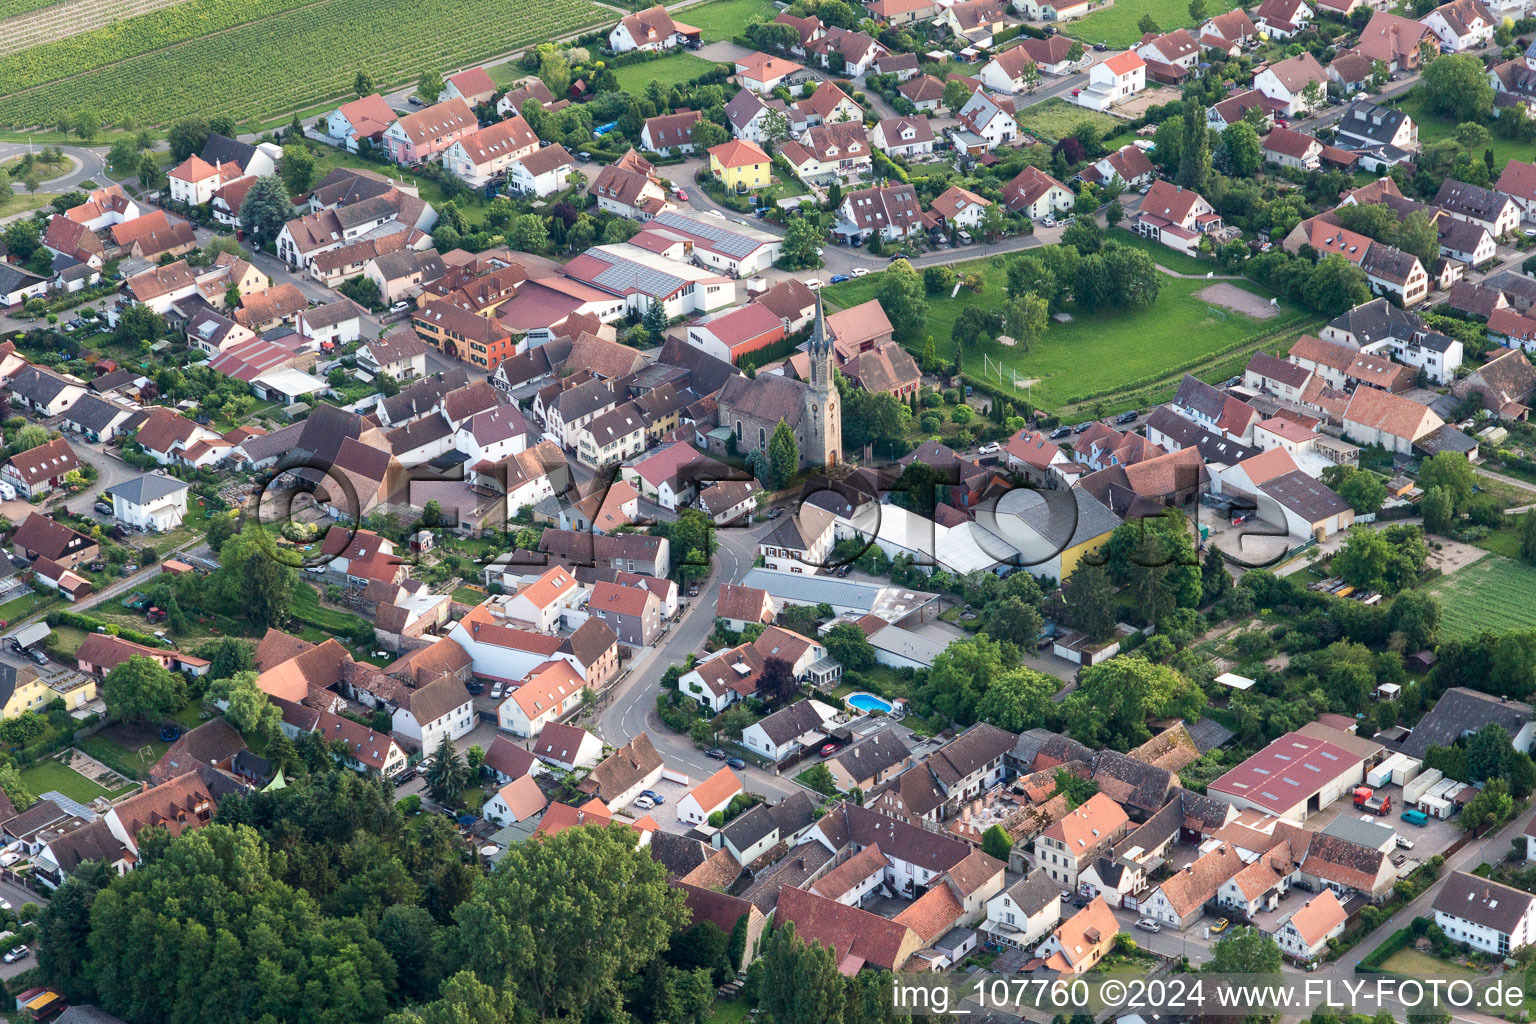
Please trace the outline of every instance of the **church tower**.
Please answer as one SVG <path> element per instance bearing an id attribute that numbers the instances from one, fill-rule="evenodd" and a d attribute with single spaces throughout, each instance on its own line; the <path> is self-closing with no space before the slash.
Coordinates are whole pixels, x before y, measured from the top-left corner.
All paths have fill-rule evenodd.
<path id="1" fill-rule="evenodd" d="M 821 298 L 818 293 L 816 300 L 816 316 L 808 347 L 810 370 L 805 402 L 806 440 L 801 456 L 805 465 L 820 465 L 830 470 L 841 462 L 841 436 L 840 397 L 833 380 L 833 343 L 827 332 Z"/>

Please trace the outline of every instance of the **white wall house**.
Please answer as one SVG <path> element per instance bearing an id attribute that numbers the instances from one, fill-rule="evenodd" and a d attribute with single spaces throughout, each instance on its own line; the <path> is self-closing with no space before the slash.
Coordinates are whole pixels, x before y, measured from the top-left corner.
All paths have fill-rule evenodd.
<path id="1" fill-rule="evenodd" d="M 453 676 L 445 675 L 421 688 L 411 691 L 408 702 L 396 709 L 392 717 L 392 732 L 410 741 L 426 753 L 435 750 L 445 737 L 452 742 L 473 730 L 476 720 L 472 699 L 463 683 Z"/>
<path id="2" fill-rule="evenodd" d="M 538 736 L 546 725 L 557 720 L 579 706 L 585 682 L 579 672 L 567 661 L 552 661 L 543 666 L 509 694 L 498 709 L 498 727 L 519 736 Z"/>
<path id="3" fill-rule="evenodd" d="M 104 492 L 112 503 L 114 517 L 131 525 L 165 533 L 180 526 L 187 512 L 188 484 L 160 473 L 152 473 L 115 485 Z"/>
<path id="4" fill-rule="evenodd" d="M 1433 904 L 1435 922 L 1451 940 L 1497 956 L 1507 956 L 1530 944 L 1536 933 L 1536 897 L 1521 890 L 1463 872 L 1455 872 L 1446 880 Z"/>

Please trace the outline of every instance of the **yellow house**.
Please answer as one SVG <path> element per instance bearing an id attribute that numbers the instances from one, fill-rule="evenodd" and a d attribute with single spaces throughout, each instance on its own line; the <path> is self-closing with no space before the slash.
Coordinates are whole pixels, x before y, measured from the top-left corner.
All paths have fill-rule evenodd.
<path id="1" fill-rule="evenodd" d="M 1069 578 L 1084 559 L 1100 553 L 1123 520 L 1082 487 L 1073 487 L 1069 490 L 1075 499 L 1075 518 L 1071 523 L 1071 535 L 1057 553 L 1026 567 L 1033 575 L 1055 579 L 1058 583 Z M 1065 522 L 1058 524 L 1055 518 L 1073 516 L 1073 511 L 1057 502 L 1040 502 L 1029 515 L 1030 521 L 1036 516 L 1046 517 L 1039 523 L 1025 520 L 1024 525 L 1039 535 L 1045 547 L 1028 546 L 1026 554 L 1038 559 L 1061 541 L 1048 539 L 1061 537 L 1067 527 Z"/>
<path id="2" fill-rule="evenodd" d="M 771 183 L 771 158 L 759 147 L 750 141 L 733 140 L 708 149 L 711 174 L 732 191 L 765 187 Z"/>
<path id="3" fill-rule="evenodd" d="M 30 711 L 41 713 L 45 707 L 57 694 L 42 681 L 35 669 L 29 666 L 17 667 L 0 662 L 0 719 L 9 719 Z"/>

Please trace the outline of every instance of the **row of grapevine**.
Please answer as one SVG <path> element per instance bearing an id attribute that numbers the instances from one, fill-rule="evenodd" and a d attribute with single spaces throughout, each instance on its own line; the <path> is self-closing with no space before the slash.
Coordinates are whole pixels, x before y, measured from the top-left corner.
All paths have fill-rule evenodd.
<path id="1" fill-rule="evenodd" d="M 0 0 L 0 20 L 6 19 L 45 7 L 58 1 L 56 0 Z M 0 41 L 1 46 L 4 41 Z"/>
<path id="2" fill-rule="evenodd" d="M 39 16 L 51 16 L 58 19 L 46 41 L 0 60 L 0 95 L 5 95 L 151 52 L 229 28 L 293 10 L 313 0 L 192 0 L 167 6 L 150 2 L 148 13 L 124 18 L 122 0 L 96 0 L 90 5 L 117 19 L 76 35 L 80 27 L 69 15 L 75 5 L 65 4 L 39 12 Z"/>
<path id="3" fill-rule="evenodd" d="M 437 0 L 429 10 L 392 0 L 321 0 L 312 4 L 210 36 L 190 40 L 0 100 L 0 125 L 19 127 L 51 123 L 78 110 L 94 110 L 108 124 L 130 116 L 140 123 L 165 124 L 184 116 L 226 113 L 240 120 L 270 119 L 350 91 L 356 71 L 366 70 L 379 82 L 404 81 L 428 69 L 445 69 L 554 38 L 614 19 L 611 11 L 584 0 Z M 225 0 L 192 0 L 187 4 L 133 21 L 158 19 L 164 14 L 219 6 Z M 244 7 L 289 3 L 293 0 L 234 0 Z M 10 61 L 0 61 L 0 91 L 5 91 L 4 68 Z"/>
<path id="4" fill-rule="evenodd" d="M 150 14 L 162 8 L 182 3 L 187 0 L 66 0 L 11 19 L 0 26 L 0 57 L 16 54 L 57 41 L 85 35 L 130 19 Z M 0 82 L 7 81 L 8 72 L 0 72 Z M 62 72 L 55 71 L 52 77 L 62 77 Z M 88 70 L 99 65 L 92 64 L 80 70 Z"/>

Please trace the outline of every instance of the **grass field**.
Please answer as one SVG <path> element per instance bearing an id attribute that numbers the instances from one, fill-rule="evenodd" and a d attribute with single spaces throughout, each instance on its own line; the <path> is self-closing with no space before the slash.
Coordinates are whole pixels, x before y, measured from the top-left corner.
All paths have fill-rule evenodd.
<path id="1" fill-rule="evenodd" d="M 1442 609 L 1441 637 L 1457 639 L 1469 637 L 1485 631 L 1497 633 L 1520 629 L 1536 628 L 1536 569 L 1515 560 L 1495 555 L 1490 555 L 1444 579 L 1433 588 Z"/>
<path id="2" fill-rule="evenodd" d="M 716 2 L 690 7 L 678 12 L 678 20 L 701 29 L 704 42 L 724 40 L 729 41 L 739 34 L 752 19 L 758 18 L 764 21 L 772 21 L 779 11 L 769 0 L 716 0 Z"/>
<path id="3" fill-rule="evenodd" d="M 656 80 L 667 86 L 681 84 L 709 71 L 714 67 L 714 63 L 688 53 L 676 53 L 658 60 L 641 62 L 614 69 L 615 77 L 621 90 L 637 94 L 642 93 L 649 81 Z"/>
<path id="4" fill-rule="evenodd" d="M 426 68 L 447 70 L 613 20 L 612 12 L 582 0 L 441 0 L 424 19 L 419 8 L 375 0 L 280 0 L 190 0 L 176 6 L 24 51 L 0 61 L 0 80 L 10 94 L 0 101 L 0 124 L 16 127 L 57 123 L 63 114 L 93 108 L 108 125 L 132 116 L 140 124 L 161 125 L 189 116 L 223 113 L 245 122 L 281 115 L 349 94 L 356 71 L 365 69 L 383 88 L 415 78 Z M 17 92 L 50 81 L 49 88 Z"/>
<path id="5" fill-rule="evenodd" d="M 1112 48 L 1126 48 L 1139 41 L 1142 33 L 1138 27 L 1139 19 L 1146 14 L 1152 15 L 1159 28 L 1165 32 L 1193 26 L 1194 22 L 1189 16 L 1187 0 L 1138 0 L 1134 3 L 1122 2 L 1062 26 L 1062 32 L 1089 43 L 1105 42 Z M 1220 14 L 1236 6 L 1234 0 L 1211 0 L 1206 5 L 1210 16 Z"/>
<path id="6" fill-rule="evenodd" d="M 1235 312 L 1219 309 L 1194 296 L 1210 282 L 1165 277 L 1155 306 L 1140 312 L 1107 311 L 1084 315 L 1070 309 L 1071 322 L 1050 324 L 1044 339 L 1029 352 L 988 342 L 980 346 L 982 353 L 1025 376 L 1038 379 L 1026 397 L 1042 408 L 1057 409 L 1083 395 L 1120 387 L 1222 350 L 1245 337 L 1301 320 L 1302 313 L 1284 305 L 1282 316 L 1262 322 Z M 979 297 L 965 291 L 958 297 L 930 296 L 926 327 L 914 344 L 920 348 L 931 333 L 939 358 L 952 359 L 954 348 L 950 335 L 957 316 L 967 304 L 999 309 L 1005 301 L 1005 271 L 984 259 L 956 266 L 956 271 L 983 273 L 987 284 Z M 828 300 L 843 308 L 874 298 L 881 282 L 879 273 L 826 288 Z M 982 375 L 981 352 L 967 351 L 965 365 L 968 375 Z M 1254 294 L 1268 295 L 1263 290 L 1246 282 L 1233 282 Z"/>
<path id="7" fill-rule="evenodd" d="M 1414 978 L 1442 977 L 1459 978 L 1475 978 L 1481 976 L 1468 968 L 1415 949 L 1410 946 L 1393 953 L 1381 966 L 1383 970 Z"/>
<path id="8" fill-rule="evenodd" d="M 1418 89 L 1414 89 L 1390 104 L 1399 107 L 1409 114 L 1419 129 L 1419 138 L 1422 145 L 1426 147 L 1434 143 L 1454 136 L 1458 122 L 1427 110 Z M 1491 149 L 1494 156 L 1494 169 L 1492 177 L 1496 180 L 1507 162 L 1511 159 L 1529 160 L 1530 156 L 1530 145 L 1513 140 L 1502 138 L 1490 130 L 1491 140 L 1486 148 Z M 1472 155 L 1481 161 L 1481 148 Z"/>
<path id="9" fill-rule="evenodd" d="M 1121 123 L 1118 119 L 1110 115 L 1071 104 L 1058 97 L 1024 108 L 1017 117 L 1018 126 L 1051 141 L 1056 141 L 1072 133 L 1075 128 L 1084 122 L 1091 123 L 1102 132 Z"/>
<path id="10" fill-rule="evenodd" d="M 40 192 L 34 194 L 18 193 L 5 189 L 0 189 L 0 217 L 5 217 L 38 209 L 50 203 L 56 194 Z"/>
<path id="11" fill-rule="evenodd" d="M 113 795 L 110 791 L 56 760 L 46 759 L 20 772 L 22 781 L 34 795 L 49 791 L 57 791 L 74 800 L 86 805 L 97 797 Z"/>

